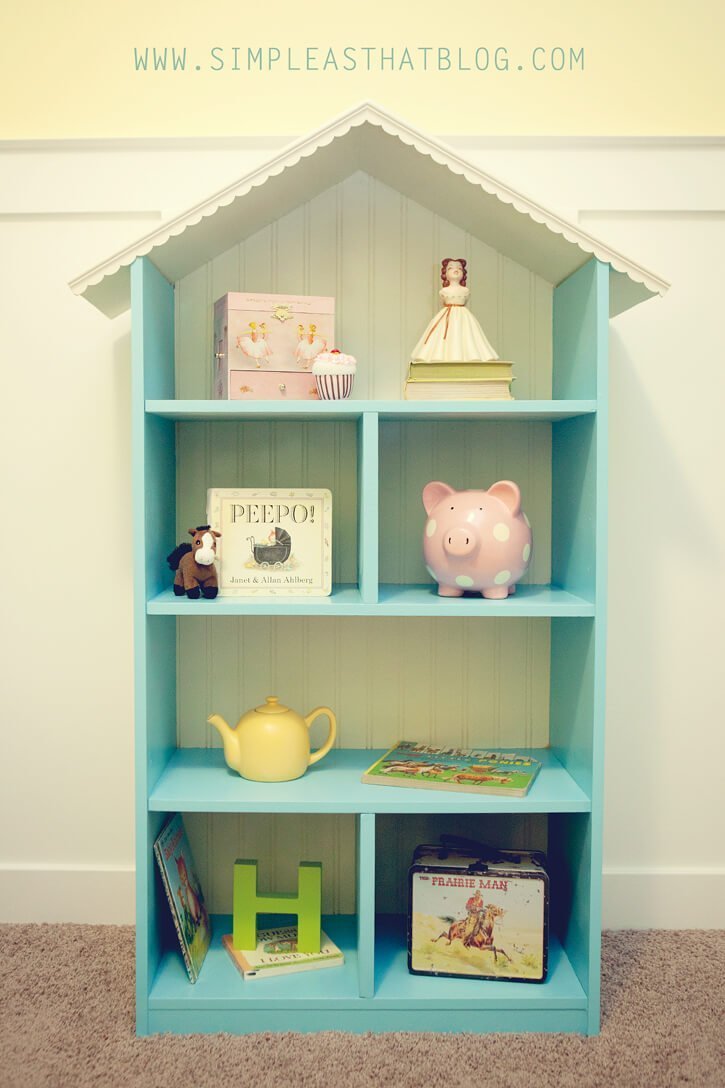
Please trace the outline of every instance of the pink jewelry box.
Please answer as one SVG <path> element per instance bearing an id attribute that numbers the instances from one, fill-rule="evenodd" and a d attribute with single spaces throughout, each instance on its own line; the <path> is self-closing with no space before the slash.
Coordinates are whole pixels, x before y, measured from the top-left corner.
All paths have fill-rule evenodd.
<path id="1" fill-rule="evenodd" d="M 316 384 L 310 369 L 317 354 L 334 346 L 334 301 L 333 297 L 252 293 L 229 293 L 216 301 L 214 308 L 214 399 L 309 399 L 317 396 Z"/>

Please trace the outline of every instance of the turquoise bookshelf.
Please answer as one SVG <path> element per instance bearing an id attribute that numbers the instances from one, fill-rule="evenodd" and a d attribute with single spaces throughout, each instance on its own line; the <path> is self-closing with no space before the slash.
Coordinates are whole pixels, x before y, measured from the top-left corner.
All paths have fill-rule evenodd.
<path id="1" fill-rule="evenodd" d="M 608 318 L 666 289 L 666 284 L 377 108 L 366 104 L 288 149 L 270 163 L 71 285 L 110 316 L 132 307 L 137 883 L 137 1032 L 298 1031 L 599 1031 L 602 815 L 606 610 Z M 405 879 L 413 845 L 450 830 L 506 844 L 547 849 L 552 886 L 550 974 L 542 985 L 411 976 L 406 964 Z M 333 592 L 325 598 L 187 600 L 173 596 L 164 557 L 203 514 L 206 488 L 212 486 L 329 486 L 333 493 Z M 213 402 L 211 395 L 210 314 L 214 298 L 235 289 L 334 294 L 338 300 L 338 337 L 361 361 L 352 400 L 342 402 Z M 439 598 L 422 565 L 420 487 L 430 478 L 476 488 L 507 476 L 519 480 L 535 534 L 531 576 L 508 601 Z M 275 881 L 282 886 L 302 859 L 323 861 L 326 931 L 345 950 L 345 968 L 244 983 L 220 945 L 229 926 L 231 869 L 236 853 L 275 859 Z M 516 365 L 516 401 L 411 403 L 400 400 L 406 352 L 435 305 L 434 278 L 440 255 L 464 252 L 474 270 L 479 320 Z M 247 782 L 228 770 L 204 719 L 214 709 L 233 720 L 273 687 L 293 706 L 329 702 L 339 714 L 338 746 L 299 781 L 271 786 Z M 428 740 L 532 749 L 544 767 L 526 798 L 363 786 L 359 777 L 381 751 L 404 735 Z M 196 986 L 188 982 L 153 862 L 152 844 L 169 813 L 184 812 L 214 915 L 214 941 Z"/>
<path id="2" fill-rule="evenodd" d="M 245 406 L 172 400 L 174 291 L 147 259 L 133 265 L 134 324 L 136 489 L 138 536 L 137 632 L 138 706 L 139 935 L 138 990 L 140 1029 L 150 1031 L 363 1030 L 593 1031 L 598 1025 L 605 569 L 607 268 L 597 260 L 589 263 L 555 294 L 555 354 L 563 360 L 576 323 L 590 323 L 588 361 L 578 347 L 577 368 L 561 380 L 560 399 L 543 403 L 411 405 L 404 402 Z M 534 750 L 545 766 L 528 796 L 514 799 L 364 786 L 359 777 L 380 750 L 338 749 L 299 781 L 272 788 L 244 781 L 227 769 L 219 749 L 177 748 L 177 618 L 264 616 L 416 617 L 430 624 L 443 617 L 545 618 L 551 624 L 551 746 Z M 162 561 L 176 535 L 176 427 L 187 422 L 286 420 L 350 419 L 357 428 L 359 532 L 356 584 L 335 585 L 330 598 L 263 601 L 238 599 L 193 602 L 174 597 Z M 164 819 L 171 812 L 200 813 L 352 814 L 357 824 L 357 914 L 327 918 L 328 931 L 347 952 L 344 971 L 284 978 L 245 989 L 219 943 L 226 922 L 217 919 L 215 943 L 197 986 L 190 986 L 176 948 L 162 939 L 164 906 L 154 873 L 150 847 Z M 552 585 L 523 585 L 510 601 L 440 599 L 431 585 L 380 583 L 378 537 L 380 426 L 384 420 L 464 418 L 485 425 L 504 416 L 549 424 L 552 432 Z M 376 820 L 385 813 L 406 817 L 421 814 L 537 815 L 548 823 L 552 877 L 568 890 L 556 907 L 549 978 L 541 987 L 414 977 L 407 972 L 404 918 L 375 912 Z"/>

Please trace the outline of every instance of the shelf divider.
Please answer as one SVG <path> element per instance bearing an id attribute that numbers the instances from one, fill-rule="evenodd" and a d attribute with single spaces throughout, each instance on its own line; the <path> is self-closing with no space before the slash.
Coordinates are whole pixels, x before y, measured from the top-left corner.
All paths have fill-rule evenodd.
<path id="1" fill-rule="evenodd" d="M 357 900 L 359 995 L 362 999 L 374 997 L 375 914 L 375 816 L 370 813 L 361 813 L 358 818 L 357 833 Z"/>
<path id="2" fill-rule="evenodd" d="M 375 604 L 378 599 L 378 556 L 379 552 L 378 535 L 379 505 L 378 486 L 379 476 L 378 417 L 375 412 L 364 412 L 359 422 L 358 467 L 358 579 L 362 601 L 366 604 Z"/>

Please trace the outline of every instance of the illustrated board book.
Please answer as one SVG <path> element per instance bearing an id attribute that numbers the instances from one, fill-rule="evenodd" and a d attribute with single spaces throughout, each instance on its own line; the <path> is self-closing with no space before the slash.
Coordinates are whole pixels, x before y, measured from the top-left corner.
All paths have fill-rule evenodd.
<path id="1" fill-rule="evenodd" d="M 525 754 L 477 749 L 467 749 L 452 747 L 441 748 L 414 741 L 400 741 L 371 765 L 362 777 L 362 781 L 369 784 L 445 790 L 521 797 L 527 793 L 541 766 L 540 762 Z"/>
<path id="2" fill-rule="evenodd" d="M 237 489 L 215 488 L 207 491 L 207 521 L 221 536 L 217 542 L 217 568 L 220 596 L 325 596 L 332 592 L 332 495 L 328 489 Z"/>
<path id="3" fill-rule="evenodd" d="M 191 982 L 196 983 L 209 946 L 211 937 L 211 925 L 199 879 L 181 815 L 176 813 L 166 823 L 154 844 L 154 852 L 166 894 L 187 971 Z"/>
<path id="4" fill-rule="evenodd" d="M 246 980 L 339 966 L 344 963 L 344 954 L 322 930 L 320 937 L 320 952 L 302 953 L 297 951 L 297 926 L 258 930 L 257 935 L 257 946 L 255 950 L 239 950 L 234 948 L 231 934 L 223 936 L 223 944 L 235 965 Z"/>

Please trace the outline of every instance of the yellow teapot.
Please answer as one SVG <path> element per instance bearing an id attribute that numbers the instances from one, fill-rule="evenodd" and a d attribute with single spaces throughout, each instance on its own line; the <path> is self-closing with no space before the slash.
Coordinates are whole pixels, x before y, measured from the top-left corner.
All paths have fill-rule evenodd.
<path id="1" fill-rule="evenodd" d="M 305 717 L 281 704 L 276 696 L 267 696 L 265 704 L 245 713 L 233 729 L 219 714 L 213 714 L 206 720 L 221 734 L 225 759 L 228 766 L 246 779 L 264 782 L 278 782 L 292 780 L 303 776 L 308 766 L 321 760 L 330 750 L 336 737 L 336 717 L 329 707 L 318 707 Z M 314 754 L 310 752 L 309 730 L 314 720 L 322 714 L 328 715 L 330 727 L 326 742 Z"/>

